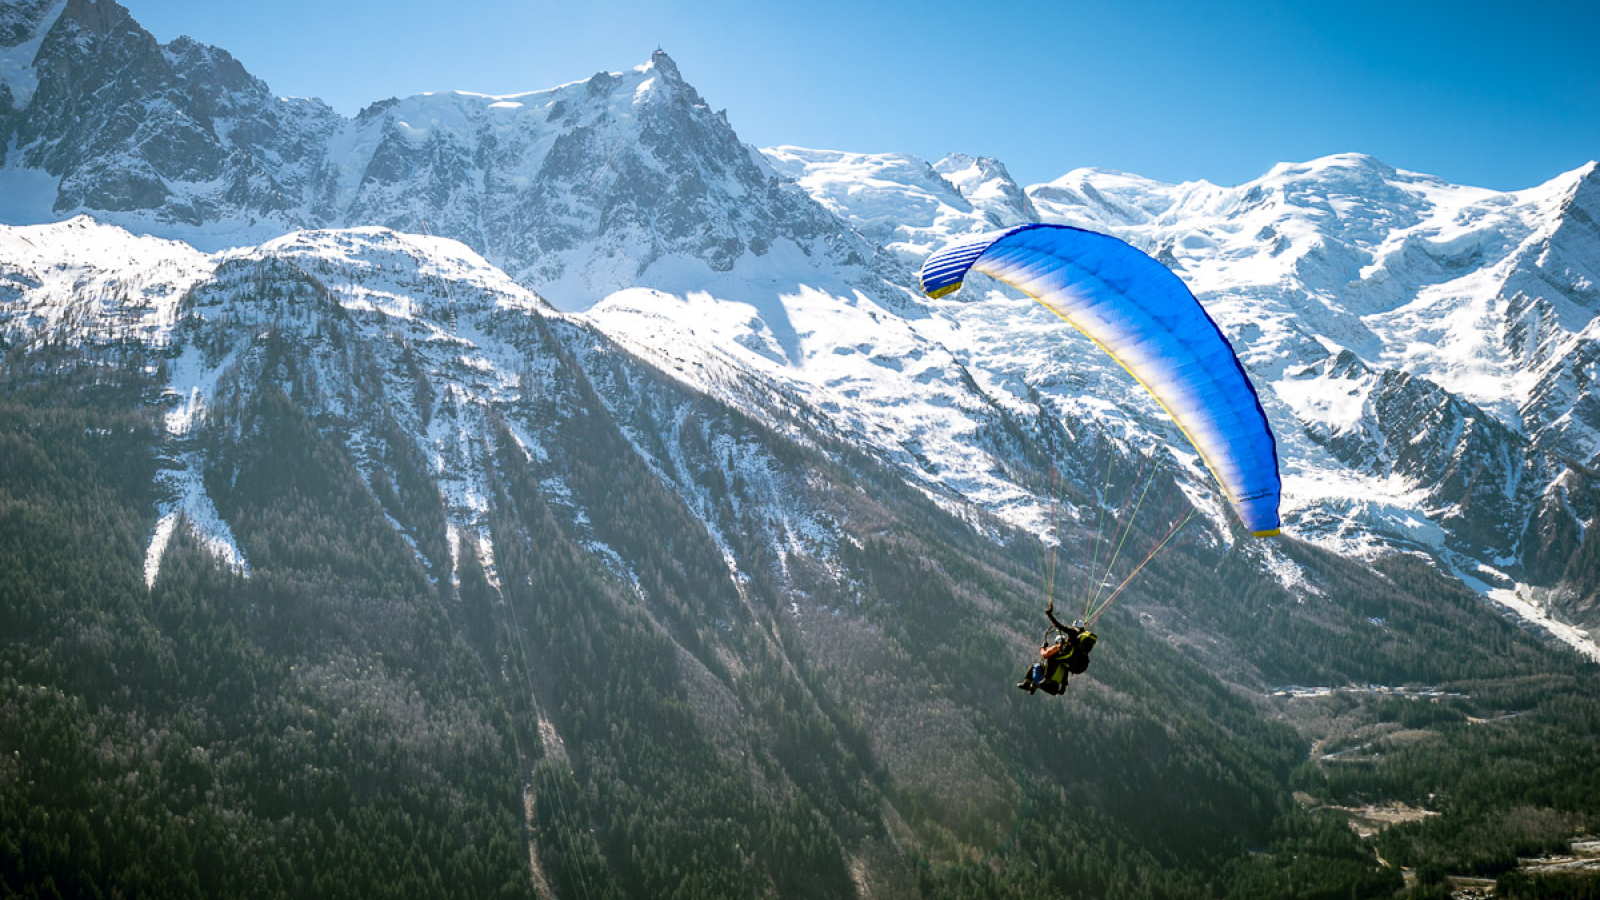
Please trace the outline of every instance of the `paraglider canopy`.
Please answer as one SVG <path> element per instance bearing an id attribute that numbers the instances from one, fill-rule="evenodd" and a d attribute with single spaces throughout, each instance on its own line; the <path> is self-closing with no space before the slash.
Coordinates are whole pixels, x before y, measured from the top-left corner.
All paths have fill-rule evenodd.
<path id="1" fill-rule="evenodd" d="M 1031 223 L 965 240 L 930 255 L 919 274 L 923 291 L 933 298 L 958 291 L 970 270 L 985 274 L 1018 288 L 1074 326 L 1126 369 L 1164 408 L 1198 452 L 1252 535 L 1264 537 L 1278 534 L 1280 485 L 1274 436 L 1254 388 L 1226 337 L 1178 276 L 1136 248 L 1108 235 L 1068 226 Z"/>

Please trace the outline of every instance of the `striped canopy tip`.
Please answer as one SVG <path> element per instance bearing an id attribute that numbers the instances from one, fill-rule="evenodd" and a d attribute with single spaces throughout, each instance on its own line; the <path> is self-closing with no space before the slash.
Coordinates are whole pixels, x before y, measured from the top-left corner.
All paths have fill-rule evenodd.
<path id="1" fill-rule="evenodd" d="M 967 272 L 982 255 L 999 240 L 1015 233 L 1039 226 L 1033 225 L 1024 225 L 966 238 L 931 255 L 924 263 L 919 273 L 919 283 L 924 293 L 935 300 L 960 290 Z"/>

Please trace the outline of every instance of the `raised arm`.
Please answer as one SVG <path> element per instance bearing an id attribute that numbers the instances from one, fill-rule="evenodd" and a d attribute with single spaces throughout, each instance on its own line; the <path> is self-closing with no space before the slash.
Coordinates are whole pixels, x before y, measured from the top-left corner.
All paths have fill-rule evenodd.
<path id="1" fill-rule="evenodd" d="M 1046 608 L 1046 615 L 1053 626 L 1063 632 L 1071 636 L 1076 636 L 1080 629 L 1075 628 L 1059 621 L 1053 614 L 1053 602 Z"/>

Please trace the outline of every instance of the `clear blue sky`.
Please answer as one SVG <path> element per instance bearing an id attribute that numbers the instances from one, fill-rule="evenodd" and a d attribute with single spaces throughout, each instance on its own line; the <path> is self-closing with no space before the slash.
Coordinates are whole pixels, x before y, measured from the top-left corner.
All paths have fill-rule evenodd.
<path id="1" fill-rule="evenodd" d="M 1019 0 L 1009 3 L 884 0 L 558 0 L 277 0 L 243 3 L 208 0 L 122 0 L 138 20 L 164 43 L 184 33 L 228 50 L 281 94 L 319 97 L 347 115 L 383 97 L 456 89 L 497 94 L 536 90 L 643 63 L 659 44 L 747 142 L 870 152 L 905 151 L 933 161 L 952 151 L 998 157 L 1024 185 L 1048 180 L 1082 165 L 1115 168 L 1166 181 L 1198 179 L 1233 185 L 1264 173 L 1272 164 L 1349 151 L 1369 153 L 1395 166 L 1498 190 L 1529 187 L 1600 156 L 1600 4 L 1597 0 L 1264 2 L 1097 0 Z"/>

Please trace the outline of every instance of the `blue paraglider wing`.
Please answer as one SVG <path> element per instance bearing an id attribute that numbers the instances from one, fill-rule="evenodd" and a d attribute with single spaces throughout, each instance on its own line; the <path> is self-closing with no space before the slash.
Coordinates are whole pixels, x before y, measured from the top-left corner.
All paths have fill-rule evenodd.
<path id="1" fill-rule="evenodd" d="M 1274 436 L 1254 388 L 1225 336 L 1179 277 L 1148 255 L 1111 236 L 1067 226 L 1030 224 L 961 241 L 930 256 L 921 272 L 921 288 L 932 298 L 957 291 L 971 269 L 1017 287 L 1077 328 L 1120 364 L 1153 395 L 1182 430 L 1224 490 L 1248 530 L 1257 537 L 1278 534 L 1280 485 Z"/>

